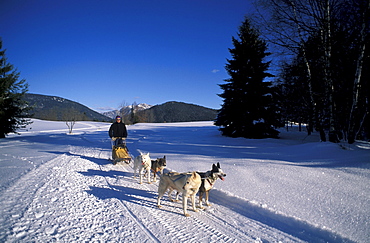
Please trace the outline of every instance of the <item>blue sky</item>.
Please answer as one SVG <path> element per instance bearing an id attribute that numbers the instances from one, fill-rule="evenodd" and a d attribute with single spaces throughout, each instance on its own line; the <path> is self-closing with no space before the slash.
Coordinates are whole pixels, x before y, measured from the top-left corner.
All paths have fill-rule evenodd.
<path id="1" fill-rule="evenodd" d="M 60 96 L 78 102 L 98 111 L 116 109 L 123 104 L 144 103 L 155 105 L 170 101 L 178 101 L 200 105 L 211 108 L 220 108 L 222 101 L 218 96 L 222 91 L 218 85 L 228 76 L 224 68 L 226 59 L 230 57 L 228 49 L 232 47 L 231 37 L 236 36 L 238 29 L 246 14 L 253 12 L 251 1 L 244 0 L 63 0 L 0 0 L 0 34 L 8 61 L 15 66 L 29 85 L 29 92 L 39 94 Z"/>

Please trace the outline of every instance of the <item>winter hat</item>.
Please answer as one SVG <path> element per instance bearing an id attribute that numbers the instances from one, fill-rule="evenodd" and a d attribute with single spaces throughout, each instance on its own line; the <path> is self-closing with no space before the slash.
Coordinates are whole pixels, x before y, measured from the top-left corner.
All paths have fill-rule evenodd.
<path id="1" fill-rule="evenodd" d="M 116 119 L 121 119 L 121 116 L 117 115 L 119 116 L 116 116 Z"/>

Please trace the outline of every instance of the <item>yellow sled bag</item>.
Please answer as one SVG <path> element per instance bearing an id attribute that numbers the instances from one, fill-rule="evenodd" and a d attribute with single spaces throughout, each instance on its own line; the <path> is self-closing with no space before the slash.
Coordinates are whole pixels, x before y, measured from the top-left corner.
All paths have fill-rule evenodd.
<path id="1" fill-rule="evenodd" d="M 127 148 L 120 146 L 113 146 L 112 155 L 113 159 L 116 160 L 114 159 L 125 158 L 130 158 L 130 156 L 128 154 Z"/>

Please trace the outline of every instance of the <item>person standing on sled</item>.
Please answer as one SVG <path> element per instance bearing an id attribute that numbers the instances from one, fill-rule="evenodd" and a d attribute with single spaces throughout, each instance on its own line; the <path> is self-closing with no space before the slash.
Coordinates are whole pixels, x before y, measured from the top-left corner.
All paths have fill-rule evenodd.
<path id="1" fill-rule="evenodd" d="M 109 133 L 110 138 L 114 141 L 114 145 L 117 146 L 121 144 L 124 144 L 127 137 L 127 130 L 125 125 L 122 121 L 122 120 L 120 116 L 116 116 L 116 121 L 110 126 Z"/>

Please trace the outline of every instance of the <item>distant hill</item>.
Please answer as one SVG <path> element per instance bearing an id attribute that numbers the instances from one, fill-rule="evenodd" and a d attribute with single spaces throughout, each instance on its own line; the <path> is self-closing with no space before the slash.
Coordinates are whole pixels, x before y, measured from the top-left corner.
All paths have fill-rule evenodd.
<path id="1" fill-rule="evenodd" d="M 136 113 L 137 118 L 141 122 L 161 123 L 168 122 L 179 122 L 202 121 L 210 121 L 215 120 L 217 114 L 217 110 L 204 107 L 197 105 L 180 102 L 171 101 L 160 105 L 156 105 L 148 109 L 143 110 Z"/>
<path id="2" fill-rule="evenodd" d="M 69 120 L 73 119 L 77 121 L 103 121 L 110 122 L 111 120 L 110 118 L 90 109 L 90 108 L 73 101 L 59 97 L 55 96 L 50 96 L 37 94 L 25 93 L 24 100 L 28 102 L 29 106 L 33 107 L 31 114 L 33 114 L 33 118 L 41 119 L 43 120 L 62 121 Z"/>

